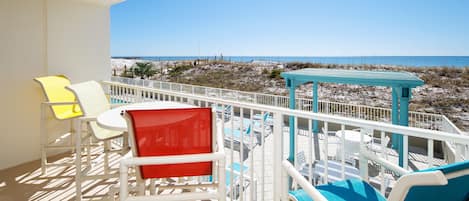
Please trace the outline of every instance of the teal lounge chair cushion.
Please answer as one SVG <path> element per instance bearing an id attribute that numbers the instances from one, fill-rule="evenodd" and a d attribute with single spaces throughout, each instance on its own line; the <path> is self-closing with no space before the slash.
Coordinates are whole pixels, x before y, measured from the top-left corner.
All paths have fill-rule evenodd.
<path id="1" fill-rule="evenodd" d="M 456 201 L 465 201 L 469 200 L 469 175 L 464 175 L 466 176 L 462 176 L 448 180 L 448 184 L 443 186 L 420 186 L 412 187 L 406 197 L 405 201 L 414 201 L 418 200 L 435 201 L 447 200 Z M 465 162 L 460 162 L 442 166 L 438 167 L 431 168 L 420 171 L 423 172 L 439 170 L 446 174 L 462 170 L 466 170 L 469 169 L 469 161 L 463 161 Z"/>
<path id="2" fill-rule="evenodd" d="M 224 131 L 225 135 L 229 136 L 233 136 L 234 138 L 239 139 L 241 134 L 241 131 L 237 129 L 234 129 L 234 130 L 230 128 L 224 128 Z"/>
<path id="3" fill-rule="evenodd" d="M 385 197 L 384 197 L 376 190 L 370 185 L 362 180 L 353 179 L 351 180 L 347 180 L 336 182 L 331 184 L 316 186 L 316 188 L 324 197 L 330 201 L 386 201 Z M 299 201 L 312 201 L 311 197 L 307 195 L 306 191 L 300 190 L 289 192 L 294 197 Z"/>
<path id="4" fill-rule="evenodd" d="M 228 136 L 232 136 L 236 139 L 240 139 L 241 135 L 241 131 L 239 129 L 235 129 L 233 130 L 230 128 L 225 127 L 224 130 L 225 135 Z M 248 127 L 246 131 L 245 133 L 244 131 L 244 135 L 246 136 L 250 136 L 251 127 Z"/>
<path id="5" fill-rule="evenodd" d="M 237 181 L 239 177 L 239 176 L 237 175 L 241 173 L 241 164 L 236 162 L 235 163 L 227 169 L 225 173 L 226 181 L 225 183 L 227 187 L 229 187 L 231 183 L 231 169 L 234 169 L 232 170 L 238 173 L 238 174 L 234 173 L 233 177 L 234 183 L 235 183 L 239 182 Z M 243 172 L 245 175 L 245 177 L 248 173 L 249 168 L 247 166 L 243 165 Z"/>

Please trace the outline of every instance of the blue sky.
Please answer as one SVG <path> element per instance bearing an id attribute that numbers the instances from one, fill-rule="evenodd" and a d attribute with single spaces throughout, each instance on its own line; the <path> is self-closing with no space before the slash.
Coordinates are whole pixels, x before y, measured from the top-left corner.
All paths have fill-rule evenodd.
<path id="1" fill-rule="evenodd" d="M 420 55 L 425 56 L 442 55 L 454 55 L 465 56 L 469 55 L 469 1 L 463 0 L 339 0 L 331 1 L 299 0 L 128 0 L 111 7 L 111 56 L 211 56 L 221 54 L 228 56 L 383 56 Z"/>

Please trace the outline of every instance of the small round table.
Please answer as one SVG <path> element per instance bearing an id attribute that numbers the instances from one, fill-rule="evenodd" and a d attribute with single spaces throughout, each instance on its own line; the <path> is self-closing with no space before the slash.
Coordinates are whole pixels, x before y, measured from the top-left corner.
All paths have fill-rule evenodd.
<path id="1" fill-rule="evenodd" d="M 345 134 L 344 139 L 344 149 L 346 157 L 347 160 L 348 156 L 355 157 L 360 151 L 360 149 L 361 133 L 356 131 L 350 130 L 340 130 L 336 132 L 336 135 L 341 141 L 342 137 L 342 133 L 344 133 Z M 363 143 L 368 143 L 372 141 L 371 137 L 367 135 L 363 135 Z M 340 147 L 339 146 L 338 151 L 338 156 L 340 159 L 341 153 Z"/>
<path id="2" fill-rule="evenodd" d="M 345 141 L 347 141 L 353 143 L 360 143 L 361 133 L 356 131 L 350 130 L 340 130 L 336 132 L 336 136 L 339 138 L 342 138 L 342 133 L 346 134 L 345 135 Z M 364 135 L 363 142 L 366 143 L 370 142 L 372 140 L 370 136 L 366 135 Z"/>
<path id="3" fill-rule="evenodd" d="M 119 131 L 127 131 L 127 124 L 125 120 L 121 114 L 126 110 L 140 110 L 161 109 L 184 108 L 194 108 L 197 106 L 182 103 L 165 101 L 156 101 L 152 102 L 135 103 L 122 106 L 104 112 L 97 117 L 97 124 L 102 127 L 107 129 Z"/>

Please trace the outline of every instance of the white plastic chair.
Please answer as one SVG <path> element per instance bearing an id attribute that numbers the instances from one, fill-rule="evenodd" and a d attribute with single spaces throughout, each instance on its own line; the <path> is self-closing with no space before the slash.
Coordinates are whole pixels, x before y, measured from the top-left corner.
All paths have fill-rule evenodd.
<path id="1" fill-rule="evenodd" d="M 469 197 L 469 191 L 467 187 L 469 186 L 469 161 L 465 161 L 422 170 L 414 172 L 411 172 L 383 159 L 372 153 L 366 151 L 361 153 L 366 158 L 374 160 L 389 169 L 395 171 L 398 175 L 402 175 L 397 181 L 387 198 L 366 181 L 357 179 L 353 179 L 340 181 L 317 186 L 311 186 L 294 167 L 290 162 L 286 160 L 282 161 L 282 165 L 285 172 L 284 176 L 290 175 L 303 189 L 288 192 L 291 200 L 306 201 L 313 200 L 317 201 L 338 200 L 371 201 L 399 201 L 406 200 L 410 201 L 417 200 L 442 200 L 467 201 Z"/>
<path id="2" fill-rule="evenodd" d="M 386 153 L 386 150 L 390 141 L 390 139 L 387 135 L 386 137 L 385 135 L 384 140 L 383 140 L 375 138 L 372 138 L 372 142 L 367 145 L 368 149 L 369 149 L 375 153 L 382 153 L 383 151 Z M 383 149 L 383 143 L 384 145 L 384 150 Z"/>
<path id="3" fill-rule="evenodd" d="M 104 163 L 104 175 L 88 175 L 84 172 L 82 172 L 81 159 L 81 152 L 77 151 L 76 158 L 76 188 L 77 200 L 81 200 L 82 188 L 82 181 L 91 179 L 95 179 L 117 177 L 119 173 L 110 174 L 109 159 L 109 152 L 125 152 L 128 148 L 128 142 L 124 137 L 123 150 L 111 150 L 110 140 L 124 136 L 122 132 L 105 129 L 97 125 L 96 118 L 101 113 L 111 109 L 111 105 L 108 100 L 100 84 L 95 81 L 88 81 L 72 85 L 65 87 L 75 94 L 84 116 L 78 119 L 76 124 L 78 133 L 82 133 L 82 125 L 85 124 L 87 128 L 86 131 L 92 135 L 95 141 L 101 142 L 103 143 Z M 81 141 L 78 136 L 75 144 L 76 150 L 80 150 L 82 146 Z M 90 160 L 87 165 L 91 167 Z M 90 154 L 88 150 L 88 157 Z"/>
<path id="4" fill-rule="evenodd" d="M 70 81 L 65 75 L 54 75 L 52 76 L 47 76 L 34 78 L 34 81 L 40 85 L 45 97 L 45 101 L 41 103 L 40 139 L 41 157 L 41 173 L 45 174 L 48 166 L 73 166 L 75 163 L 49 163 L 47 160 L 47 154 L 48 150 L 64 150 L 69 149 L 73 151 L 75 147 L 72 142 L 75 133 L 73 129 L 73 120 L 83 115 L 77 103 L 74 95 L 64 87 L 70 85 Z M 70 134 L 69 138 L 70 140 L 68 145 L 60 144 L 62 138 L 67 134 L 63 134 L 53 140 L 49 140 L 50 136 L 47 127 L 48 120 L 46 114 L 47 108 L 50 108 L 54 118 L 59 121 L 70 121 Z M 55 142 L 59 141 L 59 143 Z"/>
<path id="5" fill-rule="evenodd" d="M 121 160 L 120 171 L 120 200 L 202 200 L 211 199 L 226 200 L 225 175 L 225 157 L 222 133 L 217 134 L 216 115 L 210 108 L 185 108 L 183 109 L 147 110 L 138 110 L 126 111 L 125 116 L 129 129 L 129 134 L 132 144 L 132 156 Z M 195 176 L 208 176 L 212 176 L 212 181 L 201 183 L 173 183 L 169 185 L 159 184 L 158 188 L 173 189 L 198 189 L 205 190 L 205 192 L 188 192 L 152 195 L 145 195 L 145 180 L 150 179 Z M 138 192 L 137 196 L 129 197 L 128 182 L 128 170 L 132 167 L 136 167 L 137 188 Z M 154 185 L 150 185 L 150 193 L 154 192 Z M 203 188 L 213 188 L 217 191 L 211 191 Z"/>

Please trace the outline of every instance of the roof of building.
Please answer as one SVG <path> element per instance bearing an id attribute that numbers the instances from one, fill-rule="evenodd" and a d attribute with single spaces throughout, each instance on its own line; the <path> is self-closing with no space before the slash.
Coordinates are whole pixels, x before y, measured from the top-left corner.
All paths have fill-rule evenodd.
<path id="1" fill-rule="evenodd" d="M 281 76 L 287 80 L 287 84 L 292 81 L 296 84 L 302 84 L 310 82 L 339 83 L 378 86 L 403 87 L 412 88 L 423 85 L 423 81 L 413 74 L 408 72 L 379 71 L 346 70 L 314 68 L 307 68 L 304 69 L 286 72 L 281 73 Z"/>

